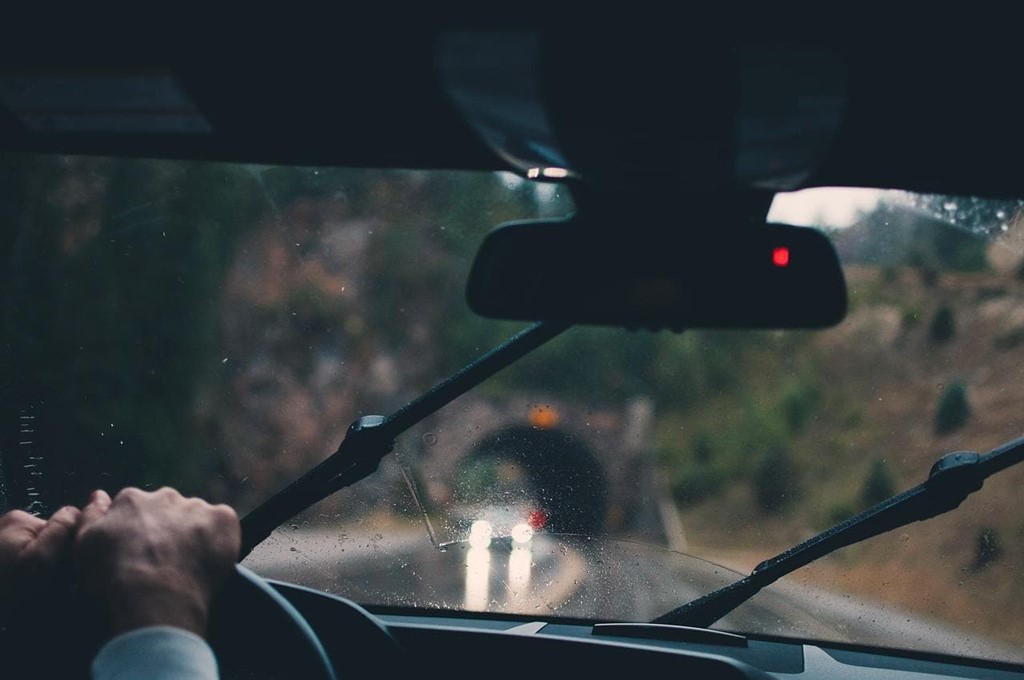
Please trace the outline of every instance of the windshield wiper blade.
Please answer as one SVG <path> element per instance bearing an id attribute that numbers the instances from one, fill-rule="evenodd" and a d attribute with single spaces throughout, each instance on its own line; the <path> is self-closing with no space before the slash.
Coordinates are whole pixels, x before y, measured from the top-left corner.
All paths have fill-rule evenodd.
<path id="1" fill-rule="evenodd" d="M 337 451 L 257 507 L 241 519 L 242 543 L 240 559 L 245 557 L 279 525 L 323 498 L 372 474 L 383 457 L 392 451 L 395 438 L 458 397 L 572 326 L 569 322 L 538 322 L 521 331 L 387 417 L 375 415 L 361 417 L 350 426 Z"/>
<path id="2" fill-rule="evenodd" d="M 793 571 L 838 549 L 909 524 L 936 516 L 957 508 L 967 496 L 981 488 L 985 479 L 993 474 L 1024 460 L 1024 436 L 996 448 L 984 455 L 968 452 L 950 453 L 936 461 L 924 482 L 890 498 L 757 565 L 750 575 L 681 606 L 655 619 L 653 623 L 707 627 L 740 606 L 765 587 Z"/>

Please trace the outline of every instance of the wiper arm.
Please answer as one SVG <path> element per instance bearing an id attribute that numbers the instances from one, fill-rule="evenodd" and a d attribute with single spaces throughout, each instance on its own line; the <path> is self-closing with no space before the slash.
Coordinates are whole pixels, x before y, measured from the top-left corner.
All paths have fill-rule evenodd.
<path id="1" fill-rule="evenodd" d="M 526 328 L 412 401 L 389 416 L 363 416 L 350 426 L 337 451 L 246 515 L 241 519 L 242 537 L 241 557 L 245 557 L 279 525 L 318 501 L 372 474 L 383 457 L 390 453 L 398 436 L 458 397 L 567 329 L 571 323 L 539 322 Z"/>
<path id="2" fill-rule="evenodd" d="M 981 488 L 985 478 L 1024 460 L 1024 436 L 1007 443 L 983 455 L 967 452 L 950 453 L 933 464 L 927 480 L 868 509 L 781 553 L 758 564 L 749 575 L 733 583 L 687 603 L 655 619 L 654 623 L 707 627 L 738 607 L 771 583 L 799 568 L 838 549 L 917 521 L 924 520 L 956 509 L 967 496 Z"/>

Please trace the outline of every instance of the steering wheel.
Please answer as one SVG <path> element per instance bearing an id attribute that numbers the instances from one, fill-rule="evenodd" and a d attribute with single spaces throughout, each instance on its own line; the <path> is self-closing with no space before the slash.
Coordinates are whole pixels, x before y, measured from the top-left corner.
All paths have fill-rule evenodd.
<path id="1" fill-rule="evenodd" d="M 217 656 L 222 678 L 306 678 L 326 680 L 336 677 L 333 664 L 354 659 L 351 665 L 358 665 L 359 660 L 372 659 L 377 674 L 386 677 L 401 677 L 409 672 L 408 657 L 403 647 L 379 619 L 359 605 L 345 598 L 285 582 L 264 579 L 243 566 L 236 566 L 236 570 L 213 603 L 207 636 Z M 329 637 L 319 638 L 315 630 L 330 631 Z"/>
<path id="2" fill-rule="evenodd" d="M 337 680 L 334 666 L 317 634 L 296 607 L 262 578 L 243 566 L 237 565 L 212 604 L 207 637 L 216 655 L 222 678 L 308 678 L 312 680 Z"/>
<path id="3" fill-rule="evenodd" d="M 355 657 L 361 659 L 372 658 L 377 667 L 396 675 L 406 668 L 406 654 L 381 621 L 355 603 L 336 596 L 285 583 L 270 582 L 237 564 L 211 605 L 207 637 L 217 659 L 221 678 L 337 680 L 333 660 Z M 45 593 L 22 609 L 0 613 L 0 677 L 34 677 L 89 678 L 92 660 L 105 641 L 104 626 L 98 625 L 93 611 L 74 588 L 60 587 Z M 337 632 L 323 643 L 313 628 Z M 292 602 L 299 603 L 305 615 Z"/>
<path id="4" fill-rule="evenodd" d="M 215 654 L 222 678 L 257 678 L 264 680 L 279 678 L 308 678 L 312 680 L 336 680 L 333 662 L 312 627 L 293 604 L 266 581 L 246 568 L 237 565 L 211 605 L 207 638 Z M 89 678 L 92 660 L 105 640 L 102 626 L 97 625 L 95 614 L 73 588 L 57 588 L 16 612 L 6 612 L 0 628 L 0 677 L 40 677 Z"/>

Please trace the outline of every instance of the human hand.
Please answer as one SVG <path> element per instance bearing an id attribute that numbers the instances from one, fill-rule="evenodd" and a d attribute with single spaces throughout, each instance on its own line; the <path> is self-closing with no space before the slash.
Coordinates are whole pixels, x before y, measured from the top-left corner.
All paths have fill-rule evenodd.
<path id="1" fill-rule="evenodd" d="M 71 542 L 81 512 L 76 507 L 66 506 L 58 510 L 47 521 L 20 510 L 11 511 L 0 516 L 0 610 L 11 611 L 20 603 L 31 599 L 61 567 L 69 562 Z"/>
<path id="2" fill-rule="evenodd" d="M 165 487 L 153 493 L 126 487 L 112 499 L 104 491 L 95 491 L 80 515 L 75 543 L 75 558 L 84 591 L 106 612 L 114 635 L 145 626 L 172 625 L 204 636 L 210 601 L 238 558 L 241 540 L 240 524 L 236 512 L 227 505 L 211 505 L 198 498 L 186 498 L 173 489 Z"/>

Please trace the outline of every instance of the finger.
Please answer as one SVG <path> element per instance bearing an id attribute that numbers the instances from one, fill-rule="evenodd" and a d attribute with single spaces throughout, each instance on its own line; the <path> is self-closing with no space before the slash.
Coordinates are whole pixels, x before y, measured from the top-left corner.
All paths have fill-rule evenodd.
<path id="1" fill-rule="evenodd" d="M 45 525 L 45 520 L 30 514 L 22 510 L 14 510 L 0 516 L 0 530 L 23 532 L 34 537 Z"/>
<path id="2" fill-rule="evenodd" d="M 75 530 L 81 511 L 72 506 L 65 506 L 55 512 L 38 533 L 34 541 L 28 546 L 26 557 L 33 561 L 36 565 L 51 565 L 57 561 L 66 549 Z"/>
<path id="3" fill-rule="evenodd" d="M 92 494 L 87 505 L 81 510 L 77 523 L 79 528 L 94 523 L 106 515 L 112 503 L 110 496 L 104 490 L 96 490 Z"/>

